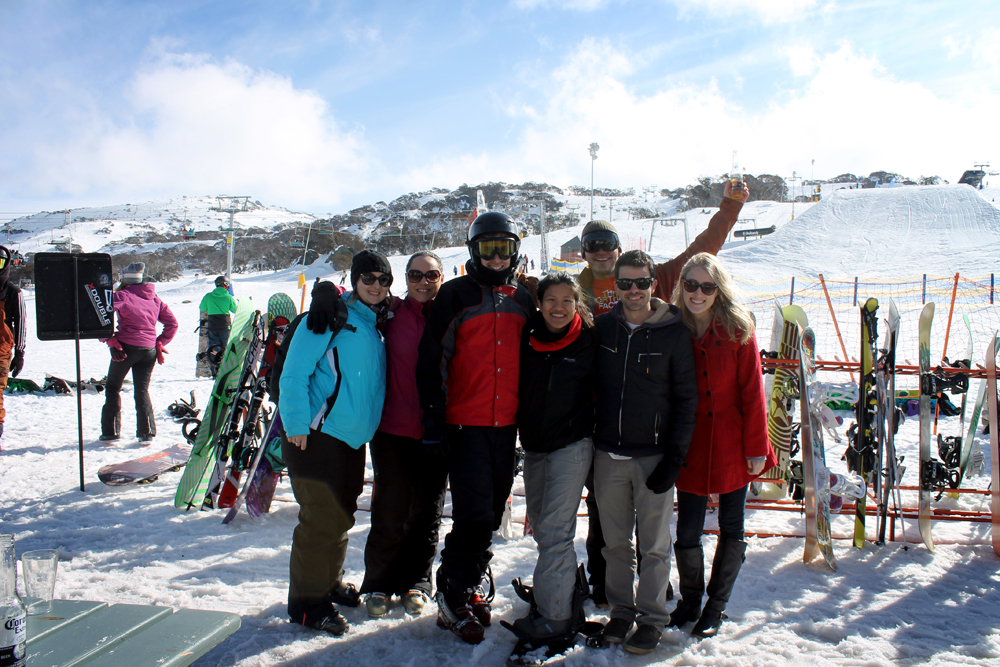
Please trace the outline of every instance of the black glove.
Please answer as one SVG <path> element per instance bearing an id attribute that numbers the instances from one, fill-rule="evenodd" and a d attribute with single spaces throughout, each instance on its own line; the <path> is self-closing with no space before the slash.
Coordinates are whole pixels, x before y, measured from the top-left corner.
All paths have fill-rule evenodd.
<path id="1" fill-rule="evenodd" d="M 112 360 L 116 362 L 122 362 L 127 359 L 127 355 L 123 349 L 117 348 L 110 348 Z"/>
<path id="2" fill-rule="evenodd" d="M 334 284 L 328 281 L 322 281 L 315 286 L 312 291 L 312 299 L 306 321 L 307 328 L 315 334 L 322 334 L 326 333 L 337 312 L 337 304 L 341 299 L 340 292 Z"/>
<path id="3" fill-rule="evenodd" d="M 424 423 L 424 432 L 422 440 L 425 453 L 432 461 L 436 461 L 442 463 L 446 463 L 448 459 L 447 431 L 444 425 L 431 419 L 427 419 Z"/>
<path id="4" fill-rule="evenodd" d="M 673 459 L 665 456 L 657 465 L 649 476 L 646 481 L 646 487 L 654 493 L 659 494 L 665 493 L 673 487 L 681 471 L 685 464 L 679 463 Z"/>
<path id="5" fill-rule="evenodd" d="M 23 350 L 15 350 L 12 360 L 9 367 L 9 374 L 13 377 L 17 377 L 23 367 Z"/>

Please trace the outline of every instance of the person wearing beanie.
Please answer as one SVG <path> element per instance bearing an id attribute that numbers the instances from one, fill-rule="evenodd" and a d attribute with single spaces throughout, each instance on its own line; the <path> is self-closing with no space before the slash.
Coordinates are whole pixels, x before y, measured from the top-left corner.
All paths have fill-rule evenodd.
<path id="1" fill-rule="evenodd" d="M 230 312 L 235 312 L 238 302 L 229 290 L 230 286 L 229 282 L 224 276 L 220 276 L 215 279 L 215 288 L 203 297 L 199 307 L 201 328 L 206 332 L 208 343 L 207 351 L 211 375 L 214 379 L 217 375 L 222 355 L 228 342 L 231 325 Z"/>
<path id="2" fill-rule="evenodd" d="M 451 532 L 447 535 L 436 577 L 439 625 L 451 630 L 468 643 L 480 643 L 484 637 L 484 627 L 491 625 L 490 593 L 494 586 L 487 584 L 492 532 L 499 528 L 514 474 L 520 340 L 522 328 L 537 308 L 529 290 L 516 281 L 514 261 L 520 246 L 520 232 L 513 220 L 498 211 L 480 214 L 469 227 L 467 245 L 471 251 L 466 274 L 442 285 L 427 314 L 425 328 L 418 348 L 417 381 L 423 417 L 423 445 L 427 456 L 449 472 L 454 516 Z"/>
<path id="3" fill-rule="evenodd" d="M 282 453 L 299 507 L 298 523 L 292 535 L 287 612 L 291 622 L 338 637 L 348 630 L 347 622 L 334 605 L 358 606 L 361 598 L 354 585 L 343 581 L 343 565 L 358 498 L 363 489 L 366 453 L 364 445 L 371 440 L 381 419 L 386 384 L 386 351 L 377 325 L 390 303 L 391 267 L 383 254 L 364 250 L 353 258 L 351 273 L 353 292 L 346 296 L 347 321 L 339 331 L 330 332 L 341 298 L 338 287 L 326 280 L 315 285 L 308 315 L 292 336 L 280 380 L 279 411 L 286 436 L 282 443 Z"/>
<path id="4" fill-rule="evenodd" d="M 131 370 L 136 411 L 136 435 L 141 445 L 149 445 L 156 434 L 154 415 L 148 391 L 151 374 L 156 363 L 164 363 L 165 346 L 173 339 L 178 327 L 177 321 L 167 305 L 155 295 L 155 284 L 143 283 L 144 263 L 139 262 L 128 265 L 122 272 L 121 286 L 114 294 L 113 307 L 118 329 L 112 338 L 102 340 L 108 344 L 112 357 L 105 386 L 105 404 L 102 411 L 100 441 L 110 443 L 120 440 L 121 424 L 121 408 L 120 391 L 125 377 Z M 156 330 L 158 321 L 164 328 L 158 337 Z"/>
<path id="5" fill-rule="evenodd" d="M 3 393 L 6 388 L 8 375 L 16 378 L 23 368 L 25 347 L 27 335 L 24 298 L 20 288 L 10 283 L 9 277 L 11 268 L 12 254 L 6 247 L 0 246 L 0 438 L 2 438 L 5 415 L 3 404 Z"/>
<path id="6" fill-rule="evenodd" d="M 587 296 L 588 304 L 594 317 L 611 311 L 619 299 L 615 284 L 614 268 L 622 250 L 617 230 L 611 223 L 603 220 L 592 220 L 584 228 L 581 238 L 581 252 L 588 265 L 578 276 L 578 282 Z M 653 296 L 665 302 L 671 302 L 681 269 L 688 259 L 701 252 L 717 255 L 737 219 L 744 203 L 749 197 L 749 190 L 744 183 L 742 200 L 731 198 L 731 183 L 727 180 L 719 211 L 712 217 L 706 230 L 697 236 L 688 248 L 675 258 L 655 266 L 656 285 Z M 599 605 L 605 603 L 605 563 L 603 555 L 604 542 L 592 474 L 587 479 L 588 536 L 586 543 L 588 558 L 587 566 L 594 602 Z"/>

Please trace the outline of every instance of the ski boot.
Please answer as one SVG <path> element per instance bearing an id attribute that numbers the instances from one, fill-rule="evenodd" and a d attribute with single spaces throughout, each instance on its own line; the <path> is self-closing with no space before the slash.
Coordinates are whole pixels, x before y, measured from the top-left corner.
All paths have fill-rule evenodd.
<path id="1" fill-rule="evenodd" d="M 468 644 L 478 644 L 483 641 L 485 631 L 483 626 L 473 612 L 470 602 L 473 593 L 472 589 L 463 589 L 455 582 L 446 578 L 439 568 L 437 575 L 437 590 L 434 598 L 438 605 L 438 612 L 437 625 L 442 628 L 450 630 Z"/>

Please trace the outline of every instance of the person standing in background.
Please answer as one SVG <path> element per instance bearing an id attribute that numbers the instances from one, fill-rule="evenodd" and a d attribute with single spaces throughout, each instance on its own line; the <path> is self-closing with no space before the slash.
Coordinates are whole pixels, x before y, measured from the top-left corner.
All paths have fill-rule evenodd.
<path id="1" fill-rule="evenodd" d="M 230 312 L 235 312 L 238 303 L 231 291 L 229 282 L 224 276 L 220 276 L 215 279 L 215 289 L 204 296 L 199 306 L 201 324 L 206 328 L 208 339 L 208 352 L 212 378 L 216 378 L 222 355 L 228 342 L 231 325 Z"/>
<path id="2" fill-rule="evenodd" d="M 102 411 L 100 441 L 114 442 L 120 439 L 120 391 L 125 377 L 131 370 L 136 411 L 136 435 L 141 445 L 149 445 L 156 434 L 154 415 L 148 391 L 149 380 L 156 363 L 163 364 L 166 345 L 173 339 L 178 327 L 177 320 L 167 305 L 157 297 L 153 283 L 143 283 L 144 263 L 139 262 L 128 265 L 122 272 L 121 285 L 113 297 L 114 316 L 117 321 L 117 331 L 112 338 L 104 340 L 110 348 L 112 358 L 105 386 L 105 404 Z M 163 331 L 158 337 L 155 330 L 158 322 L 163 324 Z"/>

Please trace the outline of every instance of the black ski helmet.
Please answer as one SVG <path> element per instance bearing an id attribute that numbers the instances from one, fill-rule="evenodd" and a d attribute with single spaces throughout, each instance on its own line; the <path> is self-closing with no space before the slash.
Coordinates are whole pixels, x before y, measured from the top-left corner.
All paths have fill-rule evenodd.
<path id="1" fill-rule="evenodd" d="M 517 224 L 508 215 L 495 211 L 490 211 L 480 215 L 473 221 L 468 230 L 467 242 L 473 262 L 477 264 L 480 258 L 475 249 L 474 241 L 483 235 L 500 233 L 511 236 L 515 241 L 515 257 L 519 251 L 520 245 L 520 231 Z"/>
<path id="2" fill-rule="evenodd" d="M 220 276 L 215 279 L 215 283 L 216 287 L 228 287 L 229 283 L 225 276 Z"/>

